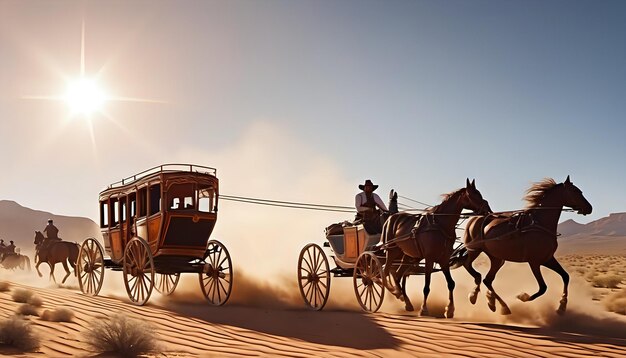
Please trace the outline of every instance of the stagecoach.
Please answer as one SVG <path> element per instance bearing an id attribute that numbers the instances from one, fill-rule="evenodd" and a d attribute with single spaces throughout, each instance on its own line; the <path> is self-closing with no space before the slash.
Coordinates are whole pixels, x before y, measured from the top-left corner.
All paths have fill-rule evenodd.
<path id="1" fill-rule="evenodd" d="M 187 164 L 166 164 L 143 171 L 110 185 L 99 194 L 99 222 L 104 241 L 104 248 L 96 238 L 87 238 L 81 245 L 76 270 L 81 291 L 88 295 L 98 295 L 103 283 L 105 268 L 123 272 L 123 279 L 128 296 L 134 304 L 141 305 L 146 304 L 154 288 L 164 296 L 173 293 L 179 281 L 181 273 L 198 273 L 200 288 L 211 305 L 223 305 L 229 298 L 232 288 L 232 264 L 230 254 L 224 245 L 218 241 L 209 239 L 217 219 L 219 188 L 216 168 Z"/>
<path id="2" fill-rule="evenodd" d="M 298 283 L 301 295 L 308 308 L 321 311 L 327 302 L 330 293 L 331 277 L 352 277 L 357 300 L 362 309 L 369 312 L 376 312 L 381 306 L 384 298 L 386 282 L 393 287 L 394 283 L 392 277 L 384 277 L 383 270 L 385 264 L 389 264 L 393 271 L 403 267 L 403 288 L 409 275 L 422 275 L 426 272 L 424 260 L 396 260 L 386 263 L 386 252 L 389 243 L 383 242 L 380 234 L 369 234 L 362 224 L 357 224 L 346 221 L 340 224 L 335 224 L 328 227 L 325 232 L 326 240 L 322 246 L 331 253 L 326 254 L 324 249 L 317 244 L 313 243 L 308 244 L 301 250 L 298 260 Z M 458 237 L 454 237 L 453 250 L 449 260 L 450 270 L 461 266 L 467 254 L 467 250 Z M 412 215 L 416 220 L 416 228 L 423 218 L 424 222 L 421 227 L 427 230 L 439 230 L 433 219 L 436 214 L 430 213 Z M 395 201 L 397 197 L 392 189 L 389 208 L 397 208 Z M 331 270 L 327 256 L 332 258 L 336 266 Z M 435 263 L 431 272 L 441 271 L 441 267 Z M 397 239 L 402 240 L 411 238 L 412 233 Z M 433 224 L 428 229 L 430 219 Z"/>

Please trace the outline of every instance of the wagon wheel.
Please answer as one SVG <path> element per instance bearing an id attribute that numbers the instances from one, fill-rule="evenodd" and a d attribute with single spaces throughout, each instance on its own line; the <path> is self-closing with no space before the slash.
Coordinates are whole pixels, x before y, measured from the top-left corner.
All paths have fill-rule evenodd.
<path id="1" fill-rule="evenodd" d="M 102 286 L 104 278 L 104 268 L 103 249 L 100 243 L 95 238 L 88 238 L 81 244 L 75 269 L 81 291 L 86 295 L 97 296 Z"/>
<path id="2" fill-rule="evenodd" d="M 165 296 L 172 294 L 177 286 L 180 278 L 180 273 L 169 274 L 155 273 L 155 289 L 160 293 Z"/>
<path id="3" fill-rule="evenodd" d="M 379 259 L 373 253 L 366 251 L 361 254 L 358 259 L 353 274 L 353 282 L 356 296 L 359 303 L 364 310 L 372 313 L 377 311 L 381 307 L 384 297 L 385 290 L 382 266 Z"/>
<path id="4" fill-rule="evenodd" d="M 123 273 L 125 286 L 129 297 L 132 302 L 137 305 L 144 305 L 148 300 L 154 286 L 155 278 L 155 274 L 153 258 L 148 244 L 141 238 L 135 237 L 125 246 L 123 261 Z"/>
<path id="5" fill-rule="evenodd" d="M 301 250 L 298 261 L 298 283 L 301 295 L 308 307 L 314 310 L 321 310 L 325 305 L 329 297 L 330 285 L 330 279 L 329 264 L 325 254 L 320 246 L 311 243 L 307 245 Z"/>
<path id="6" fill-rule="evenodd" d="M 232 289 L 233 274 L 231 257 L 228 251 L 224 245 L 218 241 L 214 240 L 209 240 L 204 260 L 204 265 L 202 271 L 199 275 L 199 281 L 203 294 L 212 305 L 219 306 L 223 305 L 229 299 Z"/>

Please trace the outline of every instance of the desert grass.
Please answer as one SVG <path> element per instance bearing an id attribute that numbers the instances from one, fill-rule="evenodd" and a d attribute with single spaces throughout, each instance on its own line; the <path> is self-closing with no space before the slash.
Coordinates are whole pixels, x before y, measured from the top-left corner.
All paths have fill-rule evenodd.
<path id="1" fill-rule="evenodd" d="M 605 304 L 608 310 L 619 314 L 626 315 L 626 289 L 623 289 L 611 295 L 606 299 Z"/>
<path id="2" fill-rule="evenodd" d="M 5 281 L 0 281 L 0 292 L 6 292 L 10 291 L 10 283 Z"/>
<path id="3" fill-rule="evenodd" d="M 42 320 L 54 322 L 72 322 L 74 317 L 74 313 L 70 309 L 64 308 L 57 308 L 53 310 L 46 310 L 42 313 L 41 318 Z"/>
<path id="4" fill-rule="evenodd" d="M 40 344 L 40 340 L 34 333 L 29 323 L 18 317 L 14 316 L 7 319 L 0 321 L 0 345 L 7 347 L 12 347 L 24 352 L 30 352 L 36 350 Z"/>
<path id="5" fill-rule="evenodd" d="M 34 292 L 29 290 L 19 288 L 14 290 L 12 294 L 12 298 L 15 302 L 22 303 L 28 303 L 29 299 L 33 298 Z"/>
<path id="6" fill-rule="evenodd" d="M 35 316 L 39 316 L 38 312 L 38 308 L 36 306 L 26 303 L 27 304 L 23 304 L 18 308 L 17 313 L 24 316 L 30 316 L 28 315 Z"/>
<path id="7" fill-rule="evenodd" d="M 32 295 L 27 301 L 27 303 L 33 306 L 37 307 L 41 307 L 43 304 L 44 303 L 42 298 L 40 296 L 36 295 Z"/>
<path id="8" fill-rule="evenodd" d="M 618 285 L 622 282 L 622 278 L 621 276 L 606 274 L 605 275 L 601 275 L 594 277 L 591 281 L 591 282 L 594 287 L 611 288 L 618 288 Z"/>
<path id="9" fill-rule="evenodd" d="M 92 328 L 85 333 L 86 343 L 96 353 L 107 355 L 113 355 L 119 357 L 137 357 L 157 350 L 156 329 L 145 322 L 129 318 L 123 315 L 114 315 L 110 319 L 101 321 L 95 323 Z"/>

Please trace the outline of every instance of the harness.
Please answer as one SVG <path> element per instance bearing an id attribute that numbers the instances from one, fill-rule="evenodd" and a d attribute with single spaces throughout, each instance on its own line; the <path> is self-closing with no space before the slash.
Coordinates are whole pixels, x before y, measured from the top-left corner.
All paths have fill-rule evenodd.
<path id="1" fill-rule="evenodd" d="M 424 251 L 420 240 L 418 240 L 418 235 L 422 233 L 434 231 L 439 231 L 446 238 L 446 242 L 450 241 L 454 242 L 456 239 L 455 235 L 451 235 L 444 230 L 436 220 L 436 216 L 430 213 L 426 214 L 418 214 L 416 223 L 409 233 L 396 237 L 382 245 L 382 249 L 388 249 L 397 246 L 398 243 L 411 239 L 416 250 L 420 255 L 423 255 Z"/>

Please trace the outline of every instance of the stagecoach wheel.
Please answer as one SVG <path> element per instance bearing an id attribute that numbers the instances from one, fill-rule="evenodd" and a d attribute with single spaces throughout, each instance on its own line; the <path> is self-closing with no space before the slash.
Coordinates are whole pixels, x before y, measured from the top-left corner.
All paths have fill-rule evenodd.
<path id="1" fill-rule="evenodd" d="M 382 266 L 378 257 L 371 252 L 367 251 L 361 254 L 358 259 L 353 274 L 353 282 L 356 296 L 360 305 L 365 311 L 373 313 L 377 311 L 381 306 L 383 301 L 385 290 Z"/>
<path id="2" fill-rule="evenodd" d="M 155 289 L 160 293 L 165 296 L 172 294 L 177 286 L 180 278 L 180 273 L 167 274 L 155 273 Z"/>
<path id="3" fill-rule="evenodd" d="M 231 257 L 225 246 L 218 241 L 214 240 L 209 240 L 204 260 L 205 262 L 202 271 L 199 275 L 200 286 L 204 295 L 211 305 L 220 306 L 227 302 L 232 290 L 233 273 Z"/>
<path id="4" fill-rule="evenodd" d="M 103 249 L 100 243 L 95 238 L 88 238 L 81 244 L 75 270 L 78 278 L 80 290 L 85 294 L 92 296 L 97 296 L 102 286 L 104 278 L 104 266 Z"/>
<path id="5" fill-rule="evenodd" d="M 322 310 L 328 300 L 330 289 L 330 272 L 328 260 L 321 247 L 315 244 L 308 244 L 301 250 L 298 261 L 298 282 L 301 295 L 308 307 L 314 310 Z"/>
<path id="6" fill-rule="evenodd" d="M 124 283 L 129 297 L 132 302 L 137 305 L 144 305 L 148 300 L 152 292 L 155 280 L 155 274 L 153 258 L 148 244 L 141 238 L 135 237 L 125 246 L 123 261 L 123 269 Z"/>

